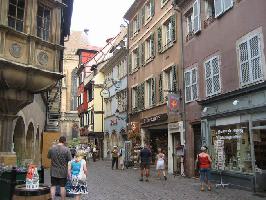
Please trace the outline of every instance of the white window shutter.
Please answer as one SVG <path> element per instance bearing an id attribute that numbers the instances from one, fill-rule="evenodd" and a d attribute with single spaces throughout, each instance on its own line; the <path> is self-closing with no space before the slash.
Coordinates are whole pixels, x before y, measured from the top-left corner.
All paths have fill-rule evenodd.
<path id="1" fill-rule="evenodd" d="M 262 68 L 261 61 L 261 55 L 260 40 L 259 35 L 257 35 L 249 39 L 250 59 L 250 64 L 252 72 L 252 79 L 253 81 L 257 81 L 263 78 Z"/>
<path id="2" fill-rule="evenodd" d="M 239 53 L 239 61 L 240 65 L 241 79 L 241 84 L 244 85 L 250 82 L 250 73 L 249 58 L 248 47 L 248 43 L 249 42 L 245 41 L 238 45 Z"/>
<path id="3" fill-rule="evenodd" d="M 224 9 L 223 10 L 225 11 L 233 7 L 233 0 L 223 0 L 223 7 Z"/>
<path id="4" fill-rule="evenodd" d="M 191 71 L 187 71 L 186 73 L 185 71 L 185 98 L 186 102 L 192 101 L 190 100 L 192 99 L 191 92 Z"/>
<path id="5" fill-rule="evenodd" d="M 196 33 L 200 31 L 201 29 L 200 11 L 200 0 L 196 0 L 193 5 L 193 27 L 194 33 Z"/>
<path id="6" fill-rule="evenodd" d="M 212 75 L 212 70 L 211 61 L 207 61 L 205 64 L 205 71 L 206 87 L 206 96 L 209 96 L 213 94 L 213 86 L 212 88 L 213 84 Z"/>
<path id="7" fill-rule="evenodd" d="M 214 0 L 215 12 L 215 16 L 216 18 L 220 16 L 223 12 L 224 8 L 223 10 L 223 0 Z"/>
<path id="8" fill-rule="evenodd" d="M 219 93 L 221 88 L 220 83 L 220 64 L 219 57 L 217 56 L 213 58 L 211 62 L 212 62 L 212 66 L 213 78 L 213 92 L 214 94 Z"/>
<path id="9" fill-rule="evenodd" d="M 197 81 L 198 78 L 197 77 L 198 75 L 197 68 L 193 68 L 195 69 L 192 69 L 191 77 L 192 83 L 192 99 L 194 100 L 198 98 L 198 94 Z"/>

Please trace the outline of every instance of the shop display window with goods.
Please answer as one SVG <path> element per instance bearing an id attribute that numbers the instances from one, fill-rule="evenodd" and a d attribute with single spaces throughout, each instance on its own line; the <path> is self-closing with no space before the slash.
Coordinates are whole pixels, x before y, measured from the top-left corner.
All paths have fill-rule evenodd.
<path id="1" fill-rule="evenodd" d="M 249 133 L 249 128 L 248 123 L 240 123 L 242 124 L 237 124 L 221 126 L 211 127 L 211 136 L 210 153 L 213 160 L 212 164 L 212 168 L 218 170 L 232 171 L 244 173 L 252 173 L 251 150 L 250 140 Z"/>

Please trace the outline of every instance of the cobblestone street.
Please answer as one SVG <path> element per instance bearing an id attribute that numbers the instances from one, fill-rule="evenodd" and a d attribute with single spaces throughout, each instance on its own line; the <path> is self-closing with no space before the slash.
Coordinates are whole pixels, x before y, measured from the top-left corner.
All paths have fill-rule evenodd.
<path id="1" fill-rule="evenodd" d="M 103 200 L 175 200 L 204 200 L 208 199 L 215 200 L 262 200 L 263 198 L 258 197 L 247 191 L 227 188 L 225 189 L 218 188 L 211 191 L 199 192 L 199 180 L 180 177 L 173 177 L 173 175 L 169 175 L 167 181 L 157 179 L 154 169 L 152 170 L 150 180 L 149 182 L 139 182 L 139 170 L 132 169 L 127 169 L 123 171 L 119 170 L 111 170 L 111 165 L 109 161 L 98 161 L 94 163 L 90 161 L 89 166 L 89 173 L 88 180 L 89 194 L 82 197 L 82 199 Z M 49 183 L 49 175 L 46 173 L 46 183 Z"/>

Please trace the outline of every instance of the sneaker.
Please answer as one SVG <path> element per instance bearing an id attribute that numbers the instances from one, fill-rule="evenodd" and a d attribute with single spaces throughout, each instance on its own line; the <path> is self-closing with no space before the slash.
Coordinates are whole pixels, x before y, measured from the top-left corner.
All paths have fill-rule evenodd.
<path id="1" fill-rule="evenodd" d="M 200 191 L 205 191 L 204 187 L 201 187 Z"/>
<path id="2" fill-rule="evenodd" d="M 143 181 L 143 178 L 140 178 L 139 181 Z"/>
<path id="3" fill-rule="evenodd" d="M 211 191 L 211 186 L 208 186 L 208 191 Z"/>
<path id="4" fill-rule="evenodd" d="M 149 182 L 149 180 L 147 179 L 144 181 Z"/>
<path id="5" fill-rule="evenodd" d="M 164 176 L 165 181 L 168 179 L 166 178 L 168 177 Z"/>

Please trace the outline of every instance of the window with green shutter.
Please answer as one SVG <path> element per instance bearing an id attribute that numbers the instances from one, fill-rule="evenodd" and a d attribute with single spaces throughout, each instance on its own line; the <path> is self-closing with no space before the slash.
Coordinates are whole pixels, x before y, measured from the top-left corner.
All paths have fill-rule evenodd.
<path id="1" fill-rule="evenodd" d="M 152 105 L 156 105 L 156 81 L 155 77 L 154 78 L 153 77 L 151 81 L 152 95 Z"/>
<path id="2" fill-rule="evenodd" d="M 163 103 L 164 101 L 163 86 L 163 74 L 162 72 L 159 76 L 159 90 L 158 88 L 159 94 L 159 103 Z"/>
<path id="3" fill-rule="evenodd" d="M 173 42 L 176 41 L 176 19 L 177 15 L 175 14 L 171 16 L 172 29 L 171 32 L 172 36 L 172 40 Z"/>
<path id="4" fill-rule="evenodd" d="M 155 13 L 155 1 L 154 0 L 150 0 L 151 12 L 151 16 L 153 17 Z"/>
<path id="5" fill-rule="evenodd" d="M 145 43 L 144 41 L 141 45 L 141 66 L 144 66 L 145 64 Z"/>
<path id="6" fill-rule="evenodd" d="M 162 50 L 162 27 L 160 27 L 162 26 L 158 27 L 157 33 L 158 39 L 158 52 L 161 52 Z"/>
<path id="7" fill-rule="evenodd" d="M 155 46 L 154 37 L 154 33 L 152 33 L 150 37 L 151 43 L 151 57 L 155 57 Z"/>
<path id="8" fill-rule="evenodd" d="M 128 70 L 130 74 L 132 71 L 132 53 L 129 53 L 128 58 Z"/>

